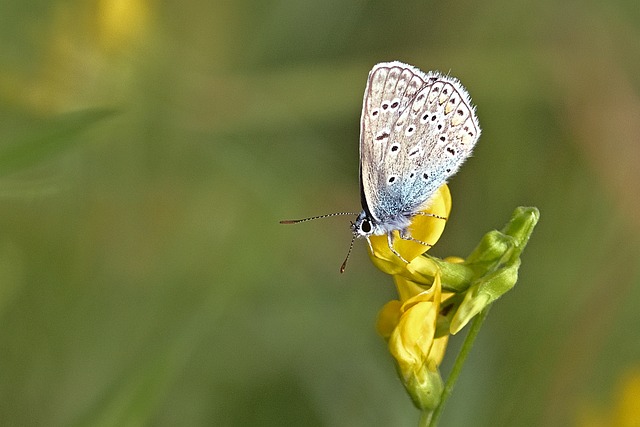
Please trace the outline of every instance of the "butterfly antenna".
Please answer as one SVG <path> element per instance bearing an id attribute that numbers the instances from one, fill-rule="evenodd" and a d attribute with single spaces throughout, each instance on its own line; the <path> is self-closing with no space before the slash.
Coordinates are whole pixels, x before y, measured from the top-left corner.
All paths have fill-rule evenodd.
<path id="1" fill-rule="evenodd" d="M 316 216 L 307 218 L 292 220 L 282 220 L 281 219 L 280 224 L 294 224 L 319 219 L 332 217 L 336 216 L 351 215 L 358 215 L 358 213 L 346 212 L 337 212 L 339 213 L 334 213 Z"/>
<path id="2" fill-rule="evenodd" d="M 340 268 L 340 273 L 344 273 L 344 272 L 346 268 L 347 262 L 351 254 L 355 239 L 356 239 L 356 234 L 354 233 L 350 244 L 348 252 Z"/>

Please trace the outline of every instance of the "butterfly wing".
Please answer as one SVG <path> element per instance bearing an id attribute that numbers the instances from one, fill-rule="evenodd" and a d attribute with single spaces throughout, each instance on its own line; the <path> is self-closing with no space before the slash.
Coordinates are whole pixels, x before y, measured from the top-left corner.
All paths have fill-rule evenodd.
<path id="1" fill-rule="evenodd" d="M 426 74 L 415 68 L 399 62 L 377 64 L 370 72 L 363 104 L 360 145 L 360 167 L 361 191 L 363 208 L 380 224 L 393 223 L 399 217 L 411 216 L 423 208 L 435 191 L 455 173 L 469 156 L 480 134 L 480 130 L 476 115 L 467 92 L 457 79 L 431 72 Z"/>
<path id="2" fill-rule="evenodd" d="M 385 181 L 386 174 L 384 161 L 391 142 L 391 135 L 395 123 L 402 112 L 406 110 L 414 96 L 425 83 L 421 77 L 423 73 L 411 66 L 399 62 L 379 63 L 370 71 L 365 91 L 361 121 L 360 150 L 360 169 L 361 199 L 364 210 L 375 220 L 379 222 L 381 215 L 388 209 L 380 209 L 383 199 L 387 205 L 391 195 L 387 186 L 379 184 Z"/>

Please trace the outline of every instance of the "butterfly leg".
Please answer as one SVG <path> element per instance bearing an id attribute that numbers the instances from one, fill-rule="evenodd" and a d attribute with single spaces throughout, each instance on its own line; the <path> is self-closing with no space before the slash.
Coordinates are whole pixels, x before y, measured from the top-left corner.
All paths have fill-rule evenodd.
<path id="1" fill-rule="evenodd" d="M 393 237 L 392 232 L 387 233 L 388 245 L 391 251 L 399 258 L 408 265 L 409 262 L 397 252 L 393 246 Z"/>
<path id="2" fill-rule="evenodd" d="M 446 217 L 441 216 L 425 212 L 419 212 L 415 214 L 417 215 L 421 215 L 435 218 L 437 219 L 448 220 L 448 218 Z"/>
<path id="3" fill-rule="evenodd" d="M 368 237 L 367 235 L 366 240 L 369 246 L 371 253 L 372 254 L 374 254 L 375 253 L 371 242 L 369 238 L 369 235 Z"/>
<path id="4" fill-rule="evenodd" d="M 407 229 L 399 231 L 400 237 L 404 240 L 412 241 L 428 247 L 432 247 L 433 245 L 423 241 L 414 238 L 410 235 L 409 234 Z"/>

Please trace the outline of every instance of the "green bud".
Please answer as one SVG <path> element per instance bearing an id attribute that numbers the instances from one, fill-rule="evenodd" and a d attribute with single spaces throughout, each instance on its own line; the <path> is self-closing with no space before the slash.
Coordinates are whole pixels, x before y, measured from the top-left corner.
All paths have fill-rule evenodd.
<path id="1" fill-rule="evenodd" d="M 454 334 L 461 330 L 473 317 L 501 296 L 513 288 L 518 278 L 518 270 L 521 262 L 520 256 L 530 237 L 533 230 L 539 219 L 539 211 L 535 208 L 528 208 L 520 207 L 515 210 L 509 223 L 500 231 L 491 231 L 484 236 L 480 243 L 464 263 L 476 273 L 470 286 L 464 294 L 464 299 L 457 309 L 450 323 L 450 332 Z M 447 276 L 443 275 L 443 288 Z"/>
<path id="2" fill-rule="evenodd" d="M 422 410 L 433 410 L 439 405 L 444 387 L 444 383 L 440 374 L 437 369 L 433 370 L 428 369 L 425 365 L 413 375 L 403 380 L 405 387 L 416 407 Z"/>
<path id="3" fill-rule="evenodd" d="M 483 277 L 476 282 L 466 293 L 463 301 L 458 308 L 450 323 L 450 330 L 453 335 L 459 331 L 477 314 L 513 287 L 517 281 L 520 262 L 519 257 L 515 262 L 508 266 L 500 269 Z"/>

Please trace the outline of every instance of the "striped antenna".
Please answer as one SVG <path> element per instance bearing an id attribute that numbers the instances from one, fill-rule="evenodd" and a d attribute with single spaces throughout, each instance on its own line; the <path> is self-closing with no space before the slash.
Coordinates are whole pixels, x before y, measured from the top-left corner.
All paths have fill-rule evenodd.
<path id="1" fill-rule="evenodd" d="M 292 220 L 282 220 L 281 219 L 280 224 L 295 224 L 303 222 L 305 222 L 313 220 L 327 218 L 336 216 L 353 215 L 358 215 L 358 213 L 346 212 L 337 212 L 339 213 L 334 213 L 317 216 L 307 218 Z"/>
<path id="2" fill-rule="evenodd" d="M 354 233 L 352 238 L 348 252 L 340 268 L 340 273 L 344 273 L 344 272 L 346 268 L 347 262 L 351 253 L 355 239 L 356 239 L 356 234 Z"/>
<path id="3" fill-rule="evenodd" d="M 307 218 L 292 220 L 281 220 L 279 224 L 295 224 L 309 221 L 319 219 L 327 218 L 336 216 L 353 215 L 359 215 L 359 213 L 347 212 L 337 212 L 339 213 L 334 213 L 317 216 Z M 345 259 L 340 268 L 340 273 L 344 273 L 350 255 L 353 247 L 356 236 L 354 232 L 347 255 Z"/>

